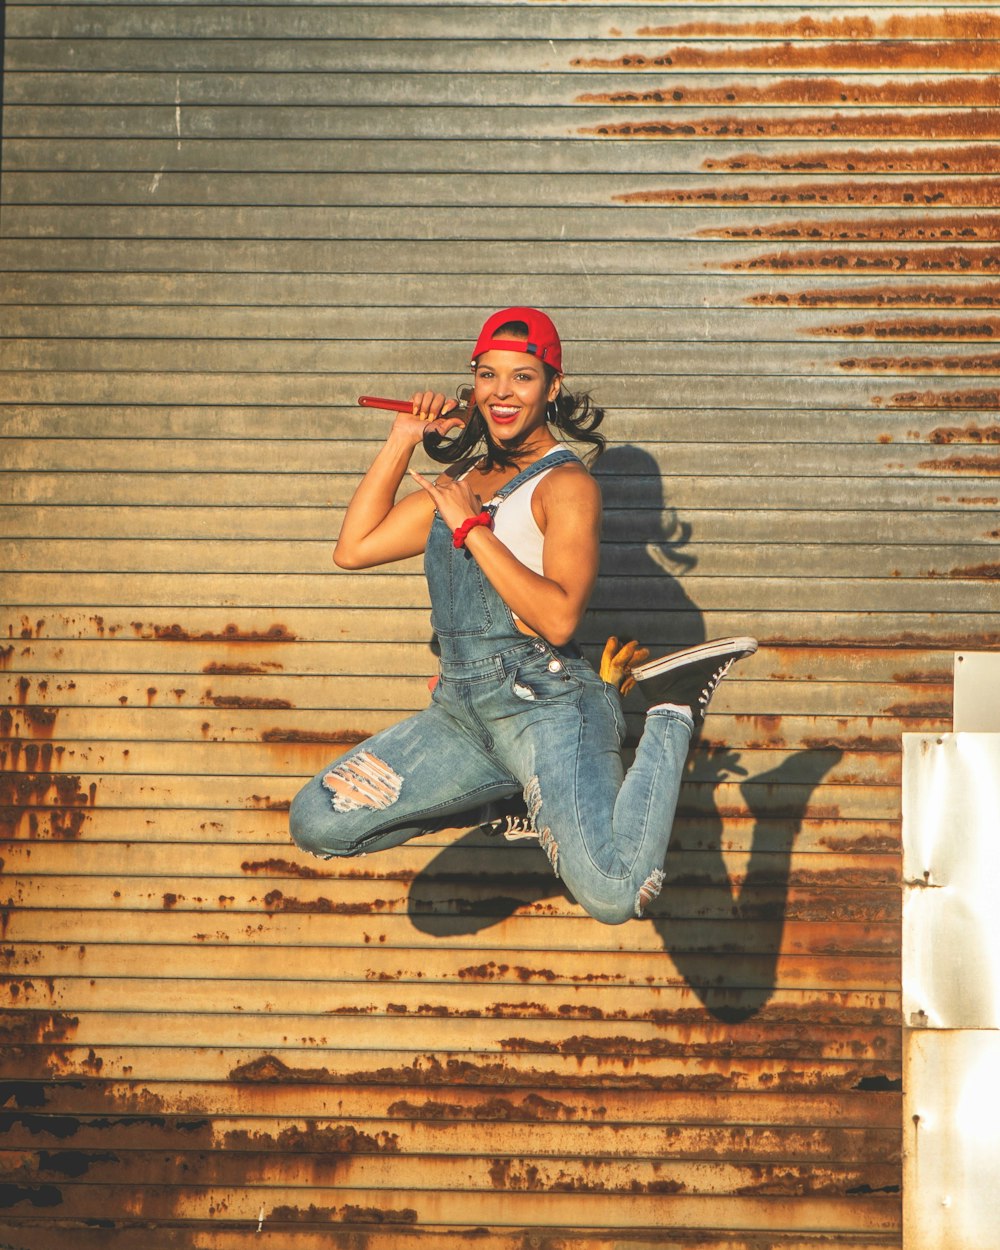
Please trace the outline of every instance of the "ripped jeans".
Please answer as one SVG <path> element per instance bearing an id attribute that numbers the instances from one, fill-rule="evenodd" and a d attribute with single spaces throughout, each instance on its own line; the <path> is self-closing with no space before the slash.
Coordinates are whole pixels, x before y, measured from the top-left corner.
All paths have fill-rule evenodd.
<path id="1" fill-rule="evenodd" d="M 523 637 L 488 657 L 446 661 L 429 707 L 351 750 L 305 786 L 293 801 L 290 814 L 291 834 L 298 847 L 323 857 L 348 856 L 393 847 L 431 829 L 471 823 L 471 813 L 491 802 L 522 794 L 551 866 L 584 910 L 602 923 L 619 924 L 638 914 L 659 892 L 674 813 L 693 725 L 686 715 L 666 708 L 649 712 L 633 765 L 624 773 L 620 749 L 626 731 L 617 690 L 603 682 L 587 662 L 540 639 Z"/>

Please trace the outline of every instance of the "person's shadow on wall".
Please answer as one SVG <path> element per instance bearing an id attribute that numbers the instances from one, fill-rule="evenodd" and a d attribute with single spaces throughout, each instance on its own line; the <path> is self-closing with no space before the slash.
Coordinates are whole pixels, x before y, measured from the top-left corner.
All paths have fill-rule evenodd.
<path id="1" fill-rule="evenodd" d="M 701 746 L 696 736 L 677 813 L 685 823 L 684 846 L 675 838 L 666 857 L 664 889 L 646 914 L 677 969 L 711 1015 L 727 1023 L 747 1020 L 761 1009 L 773 994 L 787 904 L 792 849 L 813 791 L 841 757 L 840 749 L 798 751 L 767 772 L 749 776 L 738 751 L 722 746 Z M 677 574 L 696 568 L 698 558 L 687 550 L 692 528 L 663 503 L 661 472 L 651 454 L 629 444 L 607 451 L 595 468 L 605 500 L 605 530 L 601 572 L 579 641 L 596 666 L 607 635 L 636 636 L 656 653 L 705 641 L 705 620 Z M 487 814 L 469 813 L 476 826 L 439 853 L 412 881 L 408 903 L 409 919 L 419 931 L 439 937 L 469 935 L 497 925 L 526 904 L 567 895 L 536 843 L 510 848 L 510 873 L 495 871 L 497 844 L 485 844 L 480 825 Z M 723 853 L 724 818 L 736 814 L 716 801 L 717 787 L 737 777 L 750 822 L 750 851 L 741 882 L 734 887 Z M 516 813 L 525 809 L 515 802 L 503 810 Z M 629 715 L 638 732 L 642 717 Z"/>

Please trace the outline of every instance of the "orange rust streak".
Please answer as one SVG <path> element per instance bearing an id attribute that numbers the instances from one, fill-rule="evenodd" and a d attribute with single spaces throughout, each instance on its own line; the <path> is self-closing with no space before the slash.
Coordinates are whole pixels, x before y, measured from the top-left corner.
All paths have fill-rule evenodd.
<path id="1" fill-rule="evenodd" d="M 861 252 L 828 250 L 775 253 L 760 257 L 723 263 L 722 268 L 739 271 L 760 270 L 772 272 L 811 270 L 835 272 L 855 272 L 869 270 L 896 274 L 910 272 L 941 272 L 952 270 L 967 273 L 984 273 L 1000 270 L 1000 251 L 973 252 L 968 249 L 953 247 L 936 247 L 925 249 L 908 249 L 903 251 Z"/>
<path id="2" fill-rule="evenodd" d="M 1000 354 L 984 355 L 929 357 L 865 357 L 847 358 L 837 362 L 842 369 L 884 372 L 979 372 L 992 374 L 1000 370 Z"/>
<path id="3" fill-rule="evenodd" d="M 616 138 L 714 137 L 719 138 L 814 138 L 837 137 L 847 139 L 1000 139 L 1000 111 L 984 110 L 941 113 L 926 110 L 920 113 L 879 112 L 857 115 L 834 113 L 772 117 L 759 114 L 749 118 L 730 115 L 715 117 L 711 115 L 686 121 L 662 119 L 650 120 L 638 118 L 633 121 L 578 128 L 577 134 Z M 678 92 L 678 100 L 685 100 L 685 92 Z"/>
<path id="4" fill-rule="evenodd" d="M 320 743 L 340 745 L 356 745 L 368 739 L 371 735 L 368 731 L 346 728 L 329 731 L 286 729 L 273 728 L 262 732 L 260 741 L 268 743 L 297 744 Z"/>
<path id="5" fill-rule="evenodd" d="M 190 632 L 178 624 L 160 625 L 155 623 L 145 624 L 140 621 L 132 621 L 132 630 L 137 636 L 167 641 L 273 642 L 290 642 L 296 640 L 296 635 L 281 624 L 276 624 L 265 630 L 244 630 L 234 624 L 230 624 L 220 631 Z M 103 626 L 103 618 L 93 618 L 97 621 Z"/>
<path id="6" fill-rule="evenodd" d="M 936 212 L 924 217 L 908 216 L 902 219 L 880 218 L 784 222 L 706 227 L 697 232 L 700 237 L 755 240 L 786 239 L 790 240 L 879 241 L 917 241 L 990 242 L 1000 240 L 1000 217 L 979 214 L 957 217 Z"/>
<path id="7" fill-rule="evenodd" d="M 991 13 L 950 11 L 946 14 L 894 15 L 879 23 L 868 17 L 854 16 L 822 20 L 809 16 L 802 16 L 793 21 L 755 21 L 739 23 L 705 22 L 688 22 L 658 27 L 644 26 L 634 31 L 637 37 L 702 39 L 708 38 L 811 39 L 862 40 L 885 39 L 921 40 L 936 39 L 959 40 L 1000 38 L 1000 17 Z"/>
<path id="8" fill-rule="evenodd" d="M 945 408 L 1000 408 L 1000 390 L 987 390 L 940 392 L 905 392 L 894 394 L 889 402 L 892 407 Z M 1000 458 L 983 455 L 968 457 L 953 457 L 948 460 L 923 461 L 918 467 L 939 469 L 946 467 L 995 473 L 1000 472 Z"/>
<path id="9" fill-rule="evenodd" d="M 905 105 L 926 108 L 937 106 L 995 108 L 1000 105 L 1000 77 L 994 75 L 977 78 L 969 77 L 937 81 L 857 83 L 846 83 L 834 78 L 787 78 L 765 86 L 737 82 L 718 87 L 677 87 L 596 93 L 581 93 L 575 102 L 585 104 L 683 104 L 752 106 L 761 104 L 788 105 L 876 106 L 881 110 Z"/>
<path id="10" fill-rule="evenodd" d="M 929 441 L 936 444 L 952 444 L 957 442 L 987 444 L 1000 443 L 1000 426 L 994 426 L 979 428 L 970 424 L 963 428 L 959 427 L 939 427 L 930 432 Z"/>
<path id="11" fill-rule="evenodd" d="M 873 308 L 885 307 L 942 308 L 989 308 L 1000 307 L 1000 284 L 978 283 L 970 286 L 882 287 L 843 289 L 831 289 L 790 293 L 768 291 L 757 293 L 747 298 L 747 303 L 759 306 L 770 306 L 820 308 L 852 307 Z"/>
<path id="12" fill-rule="evenodd" d="M 950 570 L 949 576 L 956 578 L 981 580 L 985 579 L 992 580 L 1000 578 L 1000 564 L 994 563 L 990 564 L 986 563 L 980 565 L 960 567 Z"/>
<path id="13" fill-rule="evenodd" d="M 748 152 L 720 159 L 706 157 L 701 164 L 704 169 L 714 171 L 810 172 L 831 173 L 851 172 L 904 173 L 943 172 L 988 173 L 1000 167 L 1000 147 L 991 143 L 959 148 L 926 148 L 866 151 L 853 149 L 835 150 L 818 149 L 811 152 L 792 152 L 785 155 L 764 155 Z"/>
<path id="14" fill-rule="evenodd" d="M 990 63 L 997 50 L 986 41 L 942 41 L 920 43 L 883 41 L 812 44 L 784 43 L 722 47 L 677 46 L 656 56 L 634 51 L 615 58 L 574 58 L 569 62 L 573 69 L 613 70 L 683 69 L 696 70 L 740 69 L 846 71 L 869 71 L 890 72 L 903 69 L 934 72 L 979 70 Z"/>
<path id="15" fill-rule="evenodd" d="M 990 177 L 947 180 L 906 180 L 857 182 L 841 180 L 825 183 L 766 182 L 746 185 L 647 190 L 621 193 L 613 196 L 612 201 L 628 204 L 810 204 L 827 205 L 856 204 L 890 206 L 929 205 L 967 205 L 975 207 L 993 207 L 1000 204 L 1000 180 Z"/>
<path id="16" fill-rule="evenodd" d="M 1000 319 L 983 317 L 975 320 L 957 320 L 949 322 L 937 319 L 932 321 L 896 320 L 879 321 L 873 320 L 811 328 L 806 332 L 813 335 L 846 338 L 864 338 L 896 340 L 914 339 L 933 340 L 976 340 L 1000 338 Z"/>

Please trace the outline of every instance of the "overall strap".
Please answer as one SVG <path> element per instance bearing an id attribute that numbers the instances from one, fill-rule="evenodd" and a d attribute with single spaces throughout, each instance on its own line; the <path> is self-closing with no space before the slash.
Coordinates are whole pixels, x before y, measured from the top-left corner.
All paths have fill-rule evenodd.
<path id="1" fill-rule="evenodd" d="M 566 448 L 560 448 L 540 458 L 524 469 L 497 491 L 489 501 L 487 507 L 494 511 L 505 498 L 538 474 L 567 463 L 581 463 L 578 456 Z"/>

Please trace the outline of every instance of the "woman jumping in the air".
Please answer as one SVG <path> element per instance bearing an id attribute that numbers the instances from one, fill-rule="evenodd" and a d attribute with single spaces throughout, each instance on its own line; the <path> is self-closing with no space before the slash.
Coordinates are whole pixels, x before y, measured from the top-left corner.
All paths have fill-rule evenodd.
<path id="1" fill-rule="evenodd" d="M 563 387 L 560 340 L 551 319 L 536 309 L 511 307 L 488 318 L 473 349 L 474 393 L 467 414 L 439 393 L 416 393 L 410 412 L 400 414 L 348 506 L 334 558 L 341 568 L 366 569 L 424 553 L 434 629 L 440 645 L 440 673 L 429 707 L 354 748 L 304 787 L 290 807 L 291 833 L 298 846 L 320 856 L 348 856 L 392 847 L 477 809 L 523 794 L 532 828 L 558 876 L 589 915 L 612 925 L 640 915 L 659 890 L 689 740 L 718 682 L 733 662 L 757 650 L 751 637 L 711 642 L 631 668 L 636 653 L 609 640 L 604 681 L 581 656 L 573 640 L 597 577 L 601 512 L 600 487 L 563 438 L 583 442 L 600 454 L 602 411 Z M 629 671 L 651 704 L 632 767 L 625 774 L 620 752 L 625 730 L 617 686 Z M 409 469 L 412 452 L 422 441 L 432 457 L 451 466 L 434 482 Z M 395 500 L 407 471 L 422 488 Z"/>

